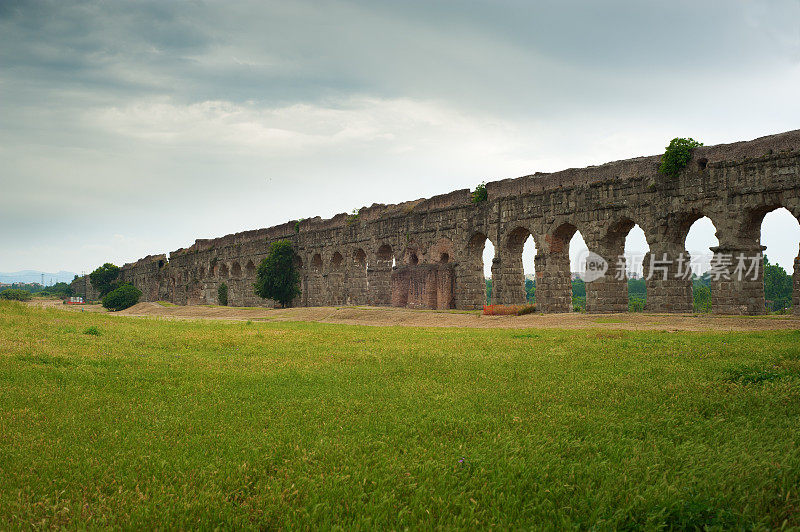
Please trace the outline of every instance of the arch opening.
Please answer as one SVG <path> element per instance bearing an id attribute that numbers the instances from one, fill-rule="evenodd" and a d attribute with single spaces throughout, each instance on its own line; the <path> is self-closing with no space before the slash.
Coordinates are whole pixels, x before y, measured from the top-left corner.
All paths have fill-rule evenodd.
<path id="1" fill-rule="evenodd" d="M 438 263 L 445 264 L 449 262 L 450 258 L 449 254 L 446 252 L 442 252 L 439 257 Z"/>
<path id="2" fill-rule="evenodd" d="M 492 264 L 496 253 L 494 244 L 484 233 L 477 233 L 473 235 L 468 243 L 468 262 L 470 270 L 474 272 L 474 281 L 476 284 L 474 293 L 483 295 L 471 303 L 476 308 L 480 308 L 486 304 L 490 304 L 492 300 Z"/>
<path id="3" fill-rule="evenodd" d="M 229 277 L 229 272 L 228 268 L 226 264 L 222 264 L 219 269 L 219 277 L 224 279 Z"/>
<path id="4" fill-rule="evenodd" d="M 231 276 L 234 278 L 240 278 L 242 273 L 242 270 L 240 265 L 238 262 L 234 262 L 231 268 Z"/>
<path id="5" fill-rule="evenodd" d="M 366 267 L 366 254 L 364 250 L 358 247 L 353 253 L 353 263 L 357 266 L 362 267 Z"/>
<path id="6" fill-rule="evenodd" d="M 256 270 L 254 262 L 251 259 L 246 265 L 245 269 L 246 275 L 249 278 L 253 278 L 255 275 L 255 270 Z"/>
<path id="7" fill-rule="evenodd" d="M 317 253 L 313 255 L 311 263 L 314 270 L 318 272 L 321 270 L 322 266 L 322 259 L 320 254 L 318 253 Z"/>
<path id="8" fill-rule="evenodd" d="M 768 212 L 763 218 L 760 225 L 760 245 L 767 247 L 764 251 L 763 275 L 766 311 L 771 312 L 785 313 L 791 310 L 797 311 L 793 303 L 795 296 L 794 279 L 798 277 L 797 267 L 800 263 L 800 257 L 798 253 L 800 246 L 800 224 L 793 214 L 785 208 L 781 207 Z"/>
<path id="9" fill-rule="evenodd" d="M 645 310 L 647 298 L 647 284 L 644 275 L 644 260 L 650 250 L 644 231 L 638 224 L 633 224 L 625 237 L 623 257 L 625 262 L 625 275 L 627 280 L 628 302 L 628 310 L 634 312 L 641 312 Z"/>
<path id="10" fill-rule="evenodd" d="M 712 311 L 712 298 L 713 288 L 712 277 L 710 273 L 713 254 L 710 248 L 719 246 L 719 241 L 716 236 L 717 230 L 711 219 L 706 216 L 695 218 L 691 223 L 684 239 L 684 247 L 688 253 L 688 266 L 691 270 L 693 308 L 695 312 L 707 313 Z"/>
<path id="11" fill-rule="evenodd" d="M 338 270 L 342 268 L 343 262 L 343 257 L 340 252 L 336 251 L 333 255 L 331 259 L 331 265 L 334 270 Z"/>

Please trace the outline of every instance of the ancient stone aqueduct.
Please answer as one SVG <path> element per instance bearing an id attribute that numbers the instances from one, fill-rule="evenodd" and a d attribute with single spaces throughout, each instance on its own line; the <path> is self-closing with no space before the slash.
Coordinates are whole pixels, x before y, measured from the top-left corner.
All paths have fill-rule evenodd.
<path id="1" fill-rule="evenodd" d="M 544 312 L 569 312 L 572 306 L 568 246 L 573 234 L 579 229 L 590 250 L 607 259 L 611 267 L 604 278 L 587 284 L 586 309 L 590 312 L 628 311 L 627 282 L 616 278 L 617 256 L 622 254 L 626 235 L 636 223 L 644 230 L 652 257 L 675 259 L 684 252 L 685 240 L 691 223 L 707 215 L 716 226 L 719 246 L 711 250 L 716 254 L 752 255 L 761 251 L 760 226 L 765 214 L 783 206 L 800 219 L 800 129 L 750 141 L 694 149 L 691 164 L 676 178 L 658 174 L 660 156 L 643 157 L 582 168 L 487 183 L 488 200 L 474 205 L 468 189 L 394 205 L 377 204 L 360 210 L 357 216 L 341 214 L 326 220 L 315 218 L 196 242 L 191 247 L 144 258 L 123 267 L 122 278 L 142 289 L 144 301 L 166 300 L 177 304 L 217 304 L 217 287 L 224 281 L 229 287 L 230 306 L 272 306 L 253 294 L 255 272 L 273 240 L 290 240 L 296 252 L 302 291 L 295 304 L 300 306 L 359 305 L 470 309 L 481 308 L 486 299 L 482 255 L 486 239 L 493 243 L 496 253 L 492 263 L 492 303 L 509 304 L 524 303 L 522 246 L 531 234 L 537 249 L 535 261 L 537 310 Z M 712 285 L 713 312 L 728 314 L 761 314 L 766 310 L 760 269 L 754 279 L 720 279 Z M 647 309 L 654 312 L 691 312 L 692 303 L 691 281 L 670 268 L 666 275 L 657 275 L 647 281 Z M 794 272 L 794 309 L 800 309 L 800 260 L 796 258 Z M 76 292 L 93 296 L 85 277 L 74 281 Z"/>

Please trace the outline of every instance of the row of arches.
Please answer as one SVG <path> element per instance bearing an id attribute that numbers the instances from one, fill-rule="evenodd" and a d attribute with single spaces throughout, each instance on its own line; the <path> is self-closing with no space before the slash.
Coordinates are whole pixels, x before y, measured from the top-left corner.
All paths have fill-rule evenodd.
<path id="1" fill-rule="evenodd" d="M 585 269 L 581 262 L 590 250 L 606 256 L 624 256 L 624 264 L 614 264 L 608 266 L 621 268 L 625 280 L 635 280 L 636 289 L 641 291 L 642 300 L 647 298 L 645 261 L 650 251 L 650 245 L 643 229 L 631 219 L 625 219 L 609 228 L 608 233 L 592 242 L 598 250 L 589 248 L 580 230 L 573 224 L 564 223 L 544 239 L 548 241 L 550 258 L 567 264 L 570 284 Z M 544 271 L 537 277 L 537 257 L 539 250 L 534 236 L 526 227 L 518 227 L 508 233 L 499 250 L 492 240 L 482 233 L 475 233 L 467 245 L 467 255 L 480 258 L 472 269 L 480 271 L 487 280 L 484 299 L 487 303 L 501 299 L 497 293 L 491 294 L 494 282 L 499 277 L 519 269 L 524 299 L 519 296 L 502 298 L 518 301 L 535 302 L 535 288 L 537 281 L 561 282 L 562 287 L 567 283 L 562 271 L 561 279 L 543 279 L 548 273 Z M 777 264 L 790 276 L 794 275 L 795 262 L 800 246 L 800 224 L 795 216 L 785 208 L 779 207 L 755 212 L 748 224 L 756 228 L 754 245 L 762 247 L 771 264 Z M 717 228 L 710 217 L 695 213 L 683 218 L 677 231 L 680 247 L 686 249 L 686 260 L 691 269 L 694 286 L 695 310 L 706 311 L 711 309 L 711 303 L 697 308 L 697 292 L 704 284 L 712 295 L 718 288 L 708 281 L 715 249 L 720 245 Z M 502 265 L 498 271 L 493 271 L 495 261 Z M 767 296 L 768 311 L 771 302 Z M 515 268 L 517 260 L 520 267 Z"/>

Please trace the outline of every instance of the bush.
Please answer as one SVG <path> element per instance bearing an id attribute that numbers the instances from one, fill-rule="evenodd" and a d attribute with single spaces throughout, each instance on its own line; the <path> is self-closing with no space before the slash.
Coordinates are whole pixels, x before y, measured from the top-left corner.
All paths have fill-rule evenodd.
<path id="1" fill-rule="evenodd" d="M 471 199 L 474 204 L 476 204 L 487 201 L 488 195 L 485 183 L 480 183 L 476 188 L 471 194 Z"/>
<path id="2" fill-rule="evenodd" d="M 100 331 L 98 327 L 94 326 L 90 326 L 83 331 L 83 334 L 88 335 L 100 336 Z"/>
<path id="3" fill-rule="evenodd" d="M 0 292 L 0 299 L 22 301 L 27 301 L 31 299 L 31 294 L 25 290 L 17 289 L 7 289 Z"/>
<path id="4" fill-rule="evenodd" d="M 110 263 L 106 263 L 92 272 L 89 276 L 91 284 L 99 293 L 101 298 L 108 294 L 119 287 L 118 279 L 120 270 L 118 266 Z"/>
<path id="5" fill-rule="evenodd" d="M 228 302 L 228 288 L 227 284 L 223 282 L 219 285 L 218 290 L 218 302 L 220 305 L 227 306 Z"/>
<path id="6" fill-rule="evenodd" d="M 123 310 L 137 304 L 142 294 L 142 292 L 131 284 L 124 284 L 112 291 L 102 298 L 102 306 L 110 310 L 115 311 Z"/>
<path id="7" fill-rule="evenodd" d="M 256 294 L 262 298 L 273 299 L 285 307 L 291 304 L 292 300 L 300 294 L 300 279 L 294 263 L 295 255 L 290 241 L 282 240 L 271 244 L 269 254 L 259 265 L 254 286 Z"/>
<path id="8" fill-rule="evenodd" d="M 698 142 L 691 138 L 673 138 L 662 157 L 659 172 L 668 175 L 675 177 L 683 170 L 690 161 L 692 156 L 692 150 L 697 147 L 702 146 L 702 143 Z"/>
<path id="9" fill-rule="evenodd" d="M 644 312 L 646 305 L 646 299 L 641 297 L 633 296 L 629 296 L 629 309 L 628 307 L 629 312 Z"/>

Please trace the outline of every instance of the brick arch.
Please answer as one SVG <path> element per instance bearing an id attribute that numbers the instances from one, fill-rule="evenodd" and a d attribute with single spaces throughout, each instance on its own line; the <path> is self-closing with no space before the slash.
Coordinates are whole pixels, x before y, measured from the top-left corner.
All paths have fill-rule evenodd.
<path id="1" fill-rule="evenodd" d="M 414 243 L 410 243 L 410 244 L 406 246 L 402 254 L 402 265 L 415 266 L 419 264 L 421 260 L 421 254 L 419 248 L 419 246 Z"/>
<path id="2" fill-rule="evenodd" d="M 442 237 L 435 243 L 428 248 L 428 259 L 431 263 L 446 264 L 454 260 L 455 258 L 454 247 L 452 241 L 446 237 Z"/>

